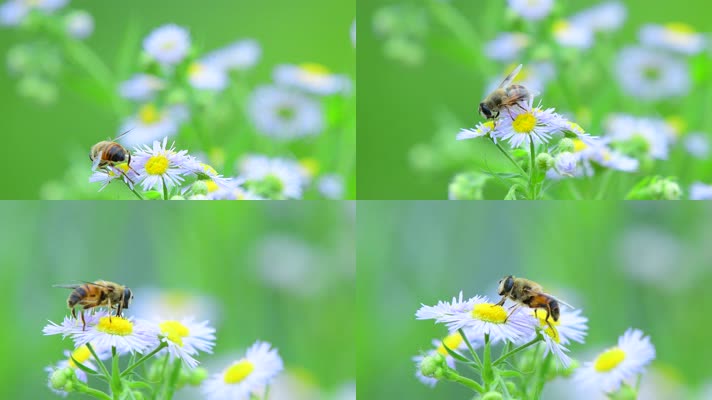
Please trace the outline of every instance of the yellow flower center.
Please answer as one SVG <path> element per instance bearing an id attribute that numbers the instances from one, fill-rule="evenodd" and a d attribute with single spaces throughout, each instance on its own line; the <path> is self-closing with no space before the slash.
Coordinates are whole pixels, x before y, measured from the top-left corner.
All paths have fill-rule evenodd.
<path id="1" fill-rule="evenodd" d="M 579 152 L 587 148 L 588 147 L 582 140 L 578 139 L 575 139 L 573 140 L 574 144 L 574 152 Z"/>
<path id="2" fill-rule="evenodd" d="M 216 191 L 220 188 L 219 187 L 213 180 L 209 179 L 210 180 L 205 180 L 206 185 L 209 193 L 211 193 Z"/>
<path id="3" fill-rule="evenodd" d="M 201 73 L 204 69 L 203 65 L 199 63 L 196 62 L 191 64 L 188 68 L 188 74 L 191 76 L 195 76 Z"/>
<path id="4" fill-rule="evenodd" d="M 514 120 L 512 124 L 513 129 L 518 133 L 525 134 L 529 134 L 533 130 L 536 125 L 537 121 L 535 116 L 531 112 L 527 112 L 517 116 Z"/>
<path id="5" fill-rule="evenodd" d="M 183 338 L 188 337 L 190 333 L 189 329 L 184 325 L 177 321 L 170 320 L 168 321 L 164 321 L 159 324 L 161 331 L 169 340 L 177 344 L 181 347 L 183 346 Z"/>
<path id="6" fill-rule="evenodd" d="M 462 336 L 457 332 L 452 334 L 451 334 L 444 338 L 440 346 L 438 347 L 437 352 L 445 356 L 449 355 L 446 349 L 445 346 L 452 350 L 456 349 L 462 344 L 463 340 Z"/>
<path id="7" fill-rule="evenodd" d="M 150 157 L 145 166 L 146 172 L 151 175 L 162 175 L 168 170 L 169 164 L 169 160 L 163 155 L 157 155 Z"/>
<path id="8" fill-rule="evenodd" d="M 568 21 L 564 20 L 558 20 L 553 24 L 552 29 L 553 33 L 557 35 L 563 34 L 569 31 L 570 29 L 570 24 Z"/>
<path id="9" fill-rule="evenodd" d="M 310 75 L 315 75 L 324 76 L 329 75 L 330 71 L 324 66 L 320 64 L 314 63 L 304 63 L 299 66 L 301 70 Z"/>
<path id="10" fill-rule="evenodd" d="M 687 123 L 683 118 L 678 115 L 674 115 L 666 118 L 666 122 L 670 127 L 675 135 L 679 137 L 683 133 L 687 127 Z"/>
<path id="11" fill-rule="evenodd" d="M 482 125 L 484 126 L 490 129 L 490 130 L 494 129 L 494 121 L 487 121 Z"/>
<path id="12" fill-rule="evenodd" d="M 308 175 L 313 177 L 319 172 L 320 166 L 319 162 L 317 159 L 309 157 L 310 158 L 304 158 L 299 161 L 300 166 L 306 171 Z"/>
<path id="13" fill-rule="evenodd" d="M 199 165 L 206 174 L 211 175 L 217 175 L 217 171 L 211 166 L 207 164 L 201 163 L 199 163 Z"/>
<path id="14" fill-rule="evenodd" d="M 574 122 L 568 122 L 569 129 L 573 132 L 578 133 L 580 134 L 585 132 L 583 128 L 578 124 Z"/>
<path id="15" fill-rule="evenodd" d="M 154 104 L 145 104 L 139 111 L 138 115 L 141 122 L 147 125 L 154 124 L 160 120 L 160 114 Z"/>
<path id="16" fill-rule="evenodd" d="M 614 347 L 605 351 L 597 357 L 594 363 L 594 367 L 595 371 L 600 372 L 609 372 L 621 363 L 625 358 L 625 352 L 618 347 Z"/>
<path id="17" fill-rule="evenodd" d="M 110 317 L 106 316 L 100 319 L 98 325 L 97 323 L 96 329 L 100 331 L 108 334 L 122 336 L 126 336 L 132 334 L 133 330 L 133 323 L 128 320 L 121 317 L 115 316 Z"/>
<path id="18" fill-rule="evenodd" d="M 242 381 L 252 373 L 255 367 L 253 363 L 246 359 L 242 359 L 227 369 L 224 375 L 224 382 L 228 384 L 236 384 Z"/>
<path id="19" fill-rule="evenodd" d="M 91 357 L 91 353 L 86 345 L 83 345 L 73 351 L 69 360 L 69 365 L 74 368 L 77 367 L 73 360 L 75 360 L 80 363 L 84 363 Z"/>
<path id="20" fill-rule="evenodd" d="M 472 317 L 486 322 L 497 323 L 499 324 L 504 323 L 507 317 L 507 313 L 503 307 L 499 305 L 488 303 L 481 303 L 475 305 L 472 311 Z"/>
<path id="21" fill-rule="evenodd" d="M 664 25 L 667 30 L 678 34 L 691 34 L 695 33 L 695 30 L 689 25 L 684 23 L 678 22 L 673 22 Z"/>
<path id="22" fill-rule="evenodd" d="M 560 343 L 560 336 L 556 327 L 561 323 L 558 321 L 554 321 L 553 318 L 549 317 L 548 322 L 546 318 L 547 316 L 546 310 L 536 309 L 534 311 L 534 315 L 540 322 L 542 328 L 544 328 L 544 332 L 550 337 L 557 343 Z"/>

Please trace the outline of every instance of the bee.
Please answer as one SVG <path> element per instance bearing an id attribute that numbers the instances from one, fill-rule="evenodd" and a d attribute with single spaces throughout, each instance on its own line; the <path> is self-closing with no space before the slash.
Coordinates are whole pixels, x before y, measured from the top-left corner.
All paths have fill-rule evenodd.
<path id="1" fill-rule="evenodd" d="M 554 332 L 555 331 L 549 320 L 550 317 L 555 323 L 560 318 L 560 303 L 568 307 L 573 308 L 573 307 L 549 294 L 545 293 L 541 285 L 533 281 L 523 278 L 519 278 L 509 275 L 499 281 L 498 293 L 503 298 L 496 304 L 502 306 L 507 299 L 514 301 L 516 305 L 510 308 L 512 311 L 522 305 L 524 305 L 535 310 L 542 309 L 546 311 L 546 316 L 544 320 Z"/>
<path id="2" fill-rule="evenodd" d="M 116 308 L 116 316 L 121 317 L 122 311 L 128 308 L 133 298 L 132 290 L 120 284 L 103 280 L 98 280 L 94 282 L 84 282 L 80 284 L 56 285 L 54 287 L 68 288 L 73 290 L 67 299 L 67 305 L 72 311 L 72 315 L 76 320 L 76 306 L 81 306 L 81 318 L 84 330 L 86 326 L 84 315 L 84 310 L 104 306 L 109 309 L 109 317 L 111 320 L 111 314 L 114 308 Z"/>
<path id="3" fill-rule="evenodd" d="M 500 85 L 479 104 L 479 113 L 487 119 L 496 120 L 500 114 L 500 111 L 504 109 L 509 112 L 509 107 L 518 106 L 523 109 L 521 102 L 529 102 L 532 98 L 534 94 L 522 85 L 516 84 L 511 84 L 514 79 L 522 68 L 521 63 L 504 79 Z"/>
<path id="4" fill-rule="evenodd" d="M 126 163 L 128 167 L 133 170 L 130 165 L 131 161 L 131 155 L 129 151 L 116 141 L 131 131 L 129 130 L 124 132 L 112 140 L 108 140 L 102 141 L 92 146 L 89 153 L 89 157 L 93 164 L 93 170 L 98 168 L 102 169 L 122 163 Z M 131 181 L 125 173 L 124 176 Z M 121 169 L 120 173 L 124 173 Z"/>

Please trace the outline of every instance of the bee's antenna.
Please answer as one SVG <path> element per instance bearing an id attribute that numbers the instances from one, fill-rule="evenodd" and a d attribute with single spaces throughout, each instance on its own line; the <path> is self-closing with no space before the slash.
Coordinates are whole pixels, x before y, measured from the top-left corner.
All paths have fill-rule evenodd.
<path id="1" fill-rule="evenodd" d="M 129 129 L 117 136 L 113 139 L 115 141 L 119 139 L 133 130 L 134 129 L 133 127 Z"/>

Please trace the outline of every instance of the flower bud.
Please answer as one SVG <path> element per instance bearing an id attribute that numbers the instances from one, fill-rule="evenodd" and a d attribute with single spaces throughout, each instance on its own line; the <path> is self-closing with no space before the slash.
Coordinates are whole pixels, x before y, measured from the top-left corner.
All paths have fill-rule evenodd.
<path id="1" fill-rule="evenodd" d="M 175 195 L 171 197 L 170 200 L 185 200 L 185 197 L 184 197 L 180 195 Z"/>
<path id="2" fill-rule="evenodd" d="M 575 174 L 577 165 L 578 158 L 574 154 L 570 152 L 563 152 L 558 154 L 555 161 L 555 165 L 556 169 L 559 173 L 563 175 L 572 176 Z"/>
<path id="3" fill-rule="evenodd" d="M 649 177 L 640 182 L 630 191 L 626 197 L 629 200 L 679 200 L 683 194 L 678 183 L 672 178 L 665 178 L 658 176 L 654 177 Z"/>
<path id="4" fill-rule="evenodd" d="M 564 138 L 559 141 L 558 147 L 560 151 L 565 152 L 573 152 L 575 148 L 575 144 L 573 140 L 569 138 Z"/>
<path id="5" fill-rule="evenodd" d="M 483 200 L 483 190 L 486 183 L 490 177 L 486 175 L 474 172 L 464 172 L 456 175 L 448 188 L 450 200 Z"/>
<path id="6" fill-rule="evenodd" d="M 205 368 L 197 367 L 192 370 L 189 376 L 188 383 L 193 386 L 200 386 L 203 381 L 208 377 L 208 372 Z"/>
<path id="7" fill-rule="evenodd" d="M 504 398 L 503 397 L 500 393 L 491 391 L 493 392 L 489 392 L 483 395 L 482 400 L 501 400 Z"/>
<path id="8" fill-rule="evenodd" d="M 49 381 L 51 388 L 57 390 L 63 390 L 66 384 L 69 380 L 65 373 L 66 369 L 73 373 L 70 368 L 61 369 L 55 370 L 50 374 Z"/>
<path id="9" fill-rule="evenodd" d="M 442 370 L 445 364 L 445 357 L 438 353 L 432 355 L 424 357 L 420 364 L 420 368 L 421 372 L 424 376 L 431 377 L 441 378 L 443 373 Z"/>
<path id="10" fill-rule="evenodd" d="M 194 195 L 206 195 L 208 192 L 208 187 L 206 182 L 204 181 L 198 180 L 191 186 L 191 190 Z"/>
<path id="11" fill-rule="evenodd" d="M 554 159 L 550 154 L 546 153 L 541 153 L 536 156 L 536 164 L 538 169 L 544 171 L 546 171 L 554 167 Z"/>

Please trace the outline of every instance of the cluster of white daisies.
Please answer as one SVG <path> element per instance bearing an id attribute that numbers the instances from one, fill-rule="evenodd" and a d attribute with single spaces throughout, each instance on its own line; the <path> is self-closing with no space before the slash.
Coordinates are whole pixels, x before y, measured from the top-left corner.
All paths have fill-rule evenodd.
<path id="1" fill-rule="evenodd" d="M 491 345 L 509 343 L 515 346 L 520 346 L 533 341 L 540 335 L 545 347 L 543 354 L 544 359 L 551 353 L 564 369 L 569 368 L 575 365 L 567 354 L 572 342 L 583 343 L 588 329 L 588 319 L 581 315 L 581 310 L 571 310 L 562 307 L 558 321 L 551 319 L 546 320 L 546 313 L 542 310 L 534 310 L 517 307 L 510 311 L 482 296 L 476 296 L 466 300 L 461 293 L 450 301 L 440 301 L 434 306 L 423 305 L 415 314 L 417 320 L 433 320 L 448 327 L 449 335 L 442 339 L 433 341 L 434 348 L 414 358 L 417 367 L 426 356 L 438 354 L 445 356 L 448 367 L 456 369 L 456 361 L 447 349 L 455 351 L 467 350 L 467 343 L 459 331 L 462 332 L 475 350 L 482 348 L 487 334 Z M 648 338 L 638 329 L 629 329 L 619 339 L 617 345 L 602 352 L 592 361 L 586 362 L 576 368 L 572 379 L 581 384 L 583 389 L 592 392 L 610 393 L 618 391 L 623 383 L 634 384 L 637 377 L 644 372 L 646 367 L 655 357 L 655 349 Z M 437 382 L 436 378 L 423 376 L 419 367 L 416 374 L 423 384 L 433 387 Z"/>
<path id="2" fill-rule="evenodd" d="M 72 375 L 85 384 L 89 381 L 84 367 L 97 371 L 107 370 L 103 365 L 106 360 L 128 354 L 159 358 L 165 357 L 172 362 L 180 359 L 183 368 L 194 370 L 199 364 L 195 358 L 201 353 L 211 353 L 215 342 L 215 329 L 210 326 L 208 321 L 197 322 L 190 318 L 178 320 L 159 320 L 151 321 L 113 316 L 103 311 L 85 315 L 86 328 L 79 319 L 67 317 L 60 323 L 50 322 L 43 330 L 44 335 L 60 335 L 64 338 L 69 337 L 74 343 L 74 350 L 65 352 L 65 359 L 48 368 L 50 388 L 58 394 L 66 395 L 68 390 L 76 390 L 76 386 L 64 386 L 72 381 Z M 250 399 L 254 395 L 260 395 L 272 381 L 283 369 L 283 363 L 277 351 L 268 343 L 258 341 L 249 348 L 243 357 L 226 367 L 223 371 L 205 379 L 201 386 L 207 400 Z M 130 365 L 124 372 L 129 373 Z"/>
<path id="3" fill-rule="evenodd" d="M 131 163 L 122 163 L 112 166 L 98 167 L 100 157 L 96 158 L 89 181 L 101 183 L 100 191 L 115 180 L 122 181 L 134 192 L 137 185 L 143 189 L 145 197 L 146 191 L 155 191 L 166 199 L 221 200 L 257 200 L 280 199 L 300 199 L 310 176 L 307 167 L 288 159 L 274 158 L 258 155 L 249 155 L 241 159 L 238 166 L 240 176 L 236 178 L 229 178 L 217 173 L 213 167 L 188 154 L 187 150 L 176 150 L 174 144 L 168 145 L 168 139 L 164 138 L 161 142 L 155 140 L 151 146 L 144 145 L 136 147 L 131 153 Z M 337 195 L 341 188 L 336 182 L 336 188 L 328 187 L 328 177 L 322 177 L 320 190 L 327 194 Z"/>

